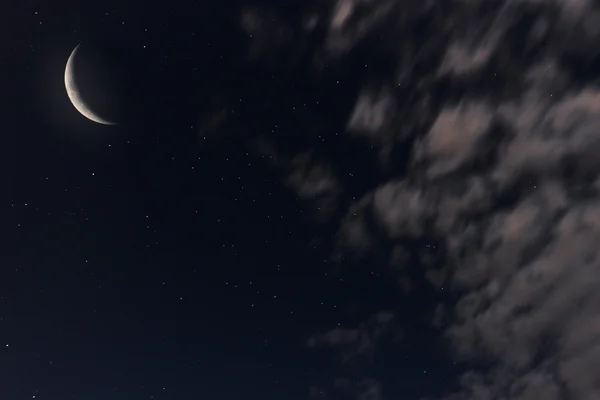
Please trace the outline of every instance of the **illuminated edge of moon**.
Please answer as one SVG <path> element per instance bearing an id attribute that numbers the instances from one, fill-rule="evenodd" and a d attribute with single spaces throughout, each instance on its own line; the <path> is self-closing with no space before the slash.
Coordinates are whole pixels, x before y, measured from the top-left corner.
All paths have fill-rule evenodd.
<path id="1" fill-rule="evenodd" d="M 69 98 L 74 107 L 86 118 L 94 122 L 105 125 L 117 125 L 117 124 L 104 119 L 95 114 L 85 103 L 81 96 L 74 78 L 73 69 L 73 59 L 78 50 L 80 45 L 77 45 L 70 55 L 66 65 L 64 77 L 66 91 Z"/>

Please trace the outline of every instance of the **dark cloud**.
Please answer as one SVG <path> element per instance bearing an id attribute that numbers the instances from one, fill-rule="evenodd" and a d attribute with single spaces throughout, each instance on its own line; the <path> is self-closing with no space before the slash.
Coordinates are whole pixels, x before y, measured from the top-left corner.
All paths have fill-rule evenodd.
<path id="1" fill-rule="evenodd" d="M 289 184 L 296 190 L 300 197 L 307 199 L 321 199 L 324 203 L 335 202 L 335 199 L 339 194 L 340 189 L 339 184 L 332 170 L 323 164 L 314 161 L 309 154 L 299 154 L 292 158 L 290 162 L 290 172 L 288 178 Z"/>
<path id="2" fill-rule="evenodd" d="M 343 187 L 332 167 L 310 152 L 293 153 L 289 154 L 282 152 L 275 142 L 262 137 L 257 143 L 256 151 L 264 157 L 268 158 L 269 163 L 283 172 L 283 181 L 295 192 L 297 196 L 305 202 L 319 219 L 326 219 L 337 210 L 339 198 L 343 192 Z"/>
<path id="3" fill-rule="evenodd" d="M 316 335 L 308 339 L 308 347 L 326 346 L 333 348 L 340 357 L 343 362 L 356 361 L 355 358 L 360 357 L 362 361 L 369 360 L 374 356 L 380 341 L 385 338 L 385 335 L 397 328 L 394 325 L 394 314 L 389 311 L 382 311 L 377 313 L 355 328 L 350 328 L 338 327 L 322 334 Z"/>
<path id="4" fill-rule="evenodd" d="M 402 271 L 410 256 L 402 241 L 432 238 L 442 243 L 436 253 L 419 254 L 424 276 L 435 290 L 451 292 L 453 300 L 441 300 L 432 321 L 453 348 L 454 355 L 471 367 L 460 379 L 460 389 L 443 397 L 447 400 L 594 400 L 600 398 L 600 238 L 600 161 L 600 136 L 596 133 L 600 118 L 600 92 L 597 87 L 595 31 L 591 25 L 598 12 L 589 1 L 508 0 L 491 4 L 487 1 L 425 2 L 339 0 L 311 21 L 326 22 L 326 34 L 319 51 L 342 63 L 349 57 L 368 57 L 356 51 L 376 33 L 394 63 L 396 73 L 377 86 L 367 79 L 347 119 L 348 140 L 367 140 L 367 144 L 383 148 L 387 160 L 405 165 L 396 174 L 382 168 L 380 184 L 349 200 L 326 160 L 304 155 L 291 157 L 286 165 L 288 182 L 302 198 L 323 198 L 339 207 L 348 203 L 337 234 L 341 251 L 365 254 L 387 242 L 392 269 L 408 289 L 412 283 Z M 375 353 L 382 323 L 370 320 L 356 328 L 337 328 L 310 339 L 309 346 L 329 346 L 341 350 L 342 358 Z M 385 388 L 374 382 L 363 391 L 344 381 L 335 390 L 350 389 L 356 399 L 380 399 Z M 391 156 L 398 147 L 409 149 L 405 159 L 398 160 Z M 313 395 L 329 399 L 329 391 L 315 388 Z M 418 35 L 418 26 L 429 26 L 427 34 Z"/>

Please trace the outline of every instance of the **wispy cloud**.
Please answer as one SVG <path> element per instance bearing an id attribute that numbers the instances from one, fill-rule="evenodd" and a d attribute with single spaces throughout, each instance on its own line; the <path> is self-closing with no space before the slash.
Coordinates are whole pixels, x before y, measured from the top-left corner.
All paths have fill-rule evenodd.
<path id="1" fill-rule="evenodd" d="M 352 361 L 356 361 L 355 358 L 360 357 L 364 361 L 369 359 L 374 356 L 380 340 L 388 333 L 395 330 L 394 321 L 395 318 L 393 313 L 389 311 L 382 311 L 377 313 L 357 327 L 353 328 L 338 327 L 322 334 L 316 335 L 309 338 L 308 343 L 308 347 L 315 347 L 324 346 L 333 348 L 344 362 Z"/>

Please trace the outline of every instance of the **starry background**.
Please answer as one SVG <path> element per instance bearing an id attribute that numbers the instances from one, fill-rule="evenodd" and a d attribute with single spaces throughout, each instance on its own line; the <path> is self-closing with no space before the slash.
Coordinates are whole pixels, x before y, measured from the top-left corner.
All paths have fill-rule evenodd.
<path id="1" fill-rule="evenodd" d="M 430 131 L 445 104 L 476 98 L 496 105 L 526 94 L 526 71 L 555 54 L 566 72 L 543 82 L 555 98 L 594 80 L 596 55 L 560 39 L 566 31 L 549 32 L 537 26 L 536 20 L 558 18 L 561 7 L 508 13 L 509 6 L 429 6 L 380 1 L 360 8 L 351 2 L 205 2 L 84 4 L 79 2 L 39 3 L 28 0 L 9 5 L 2 24 L 2 157 L 8 190 L 3 191 L 0 269 L 0 397 L 7 399 L 279 399 L 336 398 L 369 400 L 437 398 L 456 391 L 458 399 L 495 399 L 506 391 L 507 383 L 489 383 L 489 392 L 476 391 L 467 371 L 487 371 L 490 365 L 505 365 L 499 357 L 467 363 L 445 330 L 467 317 L 449 313 L 466 289 L 452 286 L 455 264 L 445 235 L 421 231 L 399 217 L 402 212 L 421 216 L 418 204 L 429 202 L 423 195 L 415 201 L 372 199 L 376 190 L 401 177 L 426 189 L 439 183 L 415 171 L 420 140 Z M 125 47 L 146 108 L 129 123 L 112 127 L 94 124 L 76 113 L 64 90 L 63 76 L 66 59 L 77 44 L 91 40 L 108 39 Z M 481 44 L 489 50 L 471 57 L 453 52 L 446 33 L 453 16 L 468 22 L 495 21 Z M 537 190 L 536 173 L 528 173 L 495 200 L 503 211 L 518 204 L 516 197 Z M 489 161 L 440 155 L 442 165 L 465 164 L 448 181 L 489 169 Z M 391 234 L 364 207 L 374 200 L 405 233 Z M 360 114 L 364 90 L 383 93 L 381 103 L 373 102 L 369 117 Z M 527 33 L 537 39 L 524 48 L 518 39 Z M 585 399 L 574 395 L 565 388 L 557 399 Z M 436 199 L 464 189 L 444 187 Z M 510 399 L 530 399 L 513 388 Z M 452 38 L 479 37 L 474 30 Z M 493 147 L 481 145 L 482 153 L 493 154 Z M 382 15 L 398 15 L 391 23 Z M 445 271 L 437 279 L 430 271 Z M 345 23 L 348 31 L 334 31 Z"/>
<path id="2" fill-rule="evenodd" d="M 340 101 L 340 90 L 350 94 L 358 90 L 357 83 L 337 83 L 350 75 L 348 71 L 332 71 L 317 79 L 311 77 L 300 60 L 292 69 L 278 65 L 255 66 L 246 60 L 247 36 L 238 25 L 240 5 L 184 5 L 153 9 L 140 4 L 86 6 L 75 5 L 67 11 L 25 3 L 12 13 L 19 36 L 7 51 L 16 62 L 12 88 L 15 115 L 10 116 L 12 148 L 9 223 L 4 226 L 6 251 L 2 257 L 2 353 L 2 397 L 48 399 L 307 398 L 309 386 L 336 376 L 337 365 L 329 358 L 306 351 L 310 335 L 339 326 L 355 326 L 396 299 L 395 285 L 374 266 L 350 272 L 329 268 L 334 227 L 315 224 L 314 212 L 282 183 L 282 175 L 272 168 L 273 154 L 258 154 L 263 144 L 254 130 L 283 136 L 278 139 L 288 147 L 319 146 L 333 154 L 344 144 L 335 131 L 342 132 L 353 98 Z M 62 69 L 73 47 L 86 37 L 103 35 L 124 40 L 134 48 L 147 50 L 152 63 L 139 70 L 159 96 L 170 96 L 152 111 L 163 115 L 142 126 L 108 128 L 83 120 L 71 106 L 62 87 Z M 407 375 L 399 384 L 417 393 L 427 387 L 428 374 L 443 377 L 447 372 L 433 353 L 419 321 L 429 305 L 421 297 L 405 309 L 420 348 L 403 348 L 404 362 L 383 373 Z M 365 171 L 357 170 L 350 156 L 341 156 L 349 179 L 364 187 L 371 184 Z M 228 120 L 232 134 L 212 135 L 210 121 Z M 322 126 L 320 133 L 306 133 L 305 117 Z"/>

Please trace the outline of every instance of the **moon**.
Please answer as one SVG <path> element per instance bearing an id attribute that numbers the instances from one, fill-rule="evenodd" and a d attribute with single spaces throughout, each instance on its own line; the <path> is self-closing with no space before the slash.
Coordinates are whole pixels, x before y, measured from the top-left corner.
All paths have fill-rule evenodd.
<path id="1" fill-rule="evenodd" d="M 68 59 L 65 70 L 64 78 L 66 91 L 69 98 L 74 107 L 86 118 L 94 122 L 105 125 L 117 125 L 117 123 L 108 120 L 101 117 L 94 112 L 84 100 L 78 87 L 74 69 L 74 60 L 78 52 L 80 45 L 78 45 L 72 52 Z"/>

